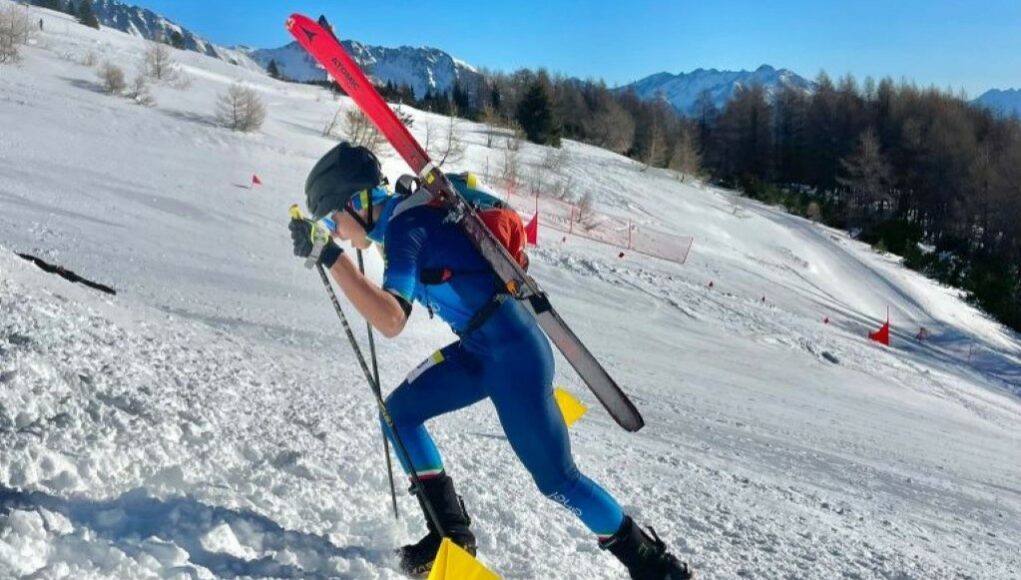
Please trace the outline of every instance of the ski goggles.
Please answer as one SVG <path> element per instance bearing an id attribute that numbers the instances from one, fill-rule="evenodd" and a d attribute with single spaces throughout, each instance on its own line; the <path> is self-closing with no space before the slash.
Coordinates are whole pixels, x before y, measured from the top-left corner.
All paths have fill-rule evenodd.
<path id="1" fill-rule="evenodd" d="M 357 213 L 368 207 L 383 203 L 389 195 L 386 189 L 382 187 L 377 187 L 363 190 L 352 196 L 347 203 L 347 209 L 352 210 Z M 332 232 L 336 232 L 336 223 L 332 218 L 332 213 L 319 220 L 318 223 Z"/>
<path id="2" fill-rule="evenodd" d="M 383 186 L 378 186 L 373 188 L 363 190 L 352 196 L 348 202 L 348 206 L 356 212 L 364 210 L 372 206 L 381 204 L 386 201 L 390 194 Z"/>
<path id="3" fill-rule="evenodd" d="M 379 233 L 379 224 L 372 219 L 372 208 L 377 205 L 383 205 L 391 195 L 386 188 L 382 186 L 378 186 L 373 188 L 360 191 L 351 197 L 347 203 L 345 210 L 365 229 L 367 238 L 374 242 L 381 243 L 381 240 L 376 237 Z M 361 216 L 360 212 L 365 210 L 369 218 L 368 221 Z"/>

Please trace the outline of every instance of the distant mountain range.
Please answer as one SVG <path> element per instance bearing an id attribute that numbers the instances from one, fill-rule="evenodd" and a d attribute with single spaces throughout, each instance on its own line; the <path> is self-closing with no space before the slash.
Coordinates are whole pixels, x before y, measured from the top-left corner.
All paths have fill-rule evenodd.
<path id="1" fill-rule="evenodd" d="M 1004 90 L 994 89 L 985 93 L 972 102 L 982 105 L 999 114 L 1005 116 L 1011 116 L 1015 115 L 1021 117 L 1021 90 L 1017 89 L 1010 89 Z"/>
<path id="2" fill-rule="evenodd" d="M 421 99 L 428 91 L 439 92 L 449 92 L 457 81 L 465 85 L 482 81 L 482 76 L 474 67 L 440 50 L 433 48 L 417 48 L 406 46 L 395 48 L 372 46 L 345 39 L 342 44 L 367 73 L 381 83 L 391 82 L 398 86 L 407 85 L 412 88 L 416 97 Z M 249 51 L 249 56 L 265 68 L 273 59 L 283 77 L 298 81 L 317 81 L 326 79 L 325 71 L 295 42 L 276 49 L 262 49 Z"/>
<path id="3" fill-rule="evenodd" d="M 326 74 L 296 42 L 276 49 L 228 48 L 212 43 L 182 26 L 146 8 L 131 6 L 117 0 L 94 0 L 94 10 L 102 25 L 154 41 L 164 40 L 179 32 L 186 48 L 249 69 L 264 69 L 275 60 L 282 75 L 294 81 L 326 80 Z M 642 99 L 663 99 L 682 114 L 693 115 L 700 94 L 707 90 L 716 108 L 723 108 L 740 86 L 762 85 L 770 96 L 784 86 L 810 93 L 816 89 L 814 83 L 789 70 L 763 65 L 754 71 L 731 71 L 700 68 L 688 73 L 657 73 L 615 90 L 633 90 Z M 411 86 L 416 96 L 421 99 L 428 91 L 449 92 L 457 81 L 467 85 L 481 81 L 482 77 L 476 68 L 439 49 L 407 47 L 391 48 L 368 45 L 348 40 L 343 43 L 358 63 L 378 82 Z M 973 101 L 1004 115 L 1021 114 L 1021 89 L 999 90 L 993 89 Z"/>
<path id="4" fill-rule="evenodd" d="M 675 74 L 664 72 L 652 75 L 620 88 L 619 90 L 633 90 L 641 99 L 650 100 L 660 98 L 664 99 L 681 113 L 690 116 L 694 114 L 697 100 L 703 91 L 708 91 L 716 107 L 721 108 L 730 100 L 739 87 L 747 87 L 757 84 L 765 88 L 770 96 L 782 87 L 791 87 L 808 93 L 814 91 L 815 87 L 814 83 L 786 69 L 776 69 L 768 65 L 763 65 L 754 71 L 724 71 L 713 69 L 698 69 L 692 72 Z"/>

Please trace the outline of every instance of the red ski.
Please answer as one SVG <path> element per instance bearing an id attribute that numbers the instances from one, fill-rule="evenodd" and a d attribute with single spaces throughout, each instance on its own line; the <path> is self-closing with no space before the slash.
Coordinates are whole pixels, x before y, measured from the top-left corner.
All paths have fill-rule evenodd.
<path id="1" fill-rule="evenodd" d="M 560 317 L 537 282 L 523 271 L 517 262 L 487 228 L 469 203 L 464 200 L 389 106 L 343 47 L 324 17 L 317 22 L 295 13 L 286 23 L 288 30 L 316 61 L 320 63 L 373 123 L 418 176 L 427 189 L 450 208 L 451 219 L 459 223 L 482 254 L 489 262 L 512 296 L 526 305 L 542 328 L 616 422 L 628 431 L 636 431 L 644 427 L 644 421 L 634 405 L 594 356 Z"/>

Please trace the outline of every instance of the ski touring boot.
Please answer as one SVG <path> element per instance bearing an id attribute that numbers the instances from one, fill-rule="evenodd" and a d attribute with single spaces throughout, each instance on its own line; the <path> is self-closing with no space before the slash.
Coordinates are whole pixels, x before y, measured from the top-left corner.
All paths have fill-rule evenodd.
<path id="1" fill-rule="evenodd" d="M 435 511 L 443 530 L 452 542 L 474 556 L 476 552 L 476 538 L 469 529 L 471 521 L 460 498 L 456 493 L 452 479 L 443 472 L 438 476 L 422 480 L 421 484 L 426 498 Z M 424 578 L 429 574 L 443 538 L 429 517 L 421 497 L 416 495 L 422 508 L 428 527 L 428 534 L 416 543 L 404 546 L 396 550 L 400 563 L 401 571 L 411 577 Z"/>
<path id="2" fill-rule="evenodd" d="M 624 522 L 616 534 L 607 540 L 600 543 L 600 547 L 611 552 L 627 569 L 632 580 L 687 580 L 693 578 L 694 574 L 687 564 L 668 552 L 664 543 L 650 527 L 651 536 L 641 529 L 629 516 L 625 516 Z"/>

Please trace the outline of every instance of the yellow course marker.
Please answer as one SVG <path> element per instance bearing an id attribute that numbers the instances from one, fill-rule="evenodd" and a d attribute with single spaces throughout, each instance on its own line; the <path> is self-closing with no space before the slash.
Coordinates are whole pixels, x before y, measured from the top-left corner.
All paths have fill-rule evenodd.
<path id="1" fill-rule="evenodd" d="M 565 421 L 568 428 L 578 421 L 587 411 L 587 407 L 571 394 L 563 388 L 558 386 L 554 391 L 555 398 Z"/>
<path id="2" fill-rule="evenodd" d="M 500 580 L 500 578 L 472 556 L 445 537 L 442 542 L 427 580 Z"/>

